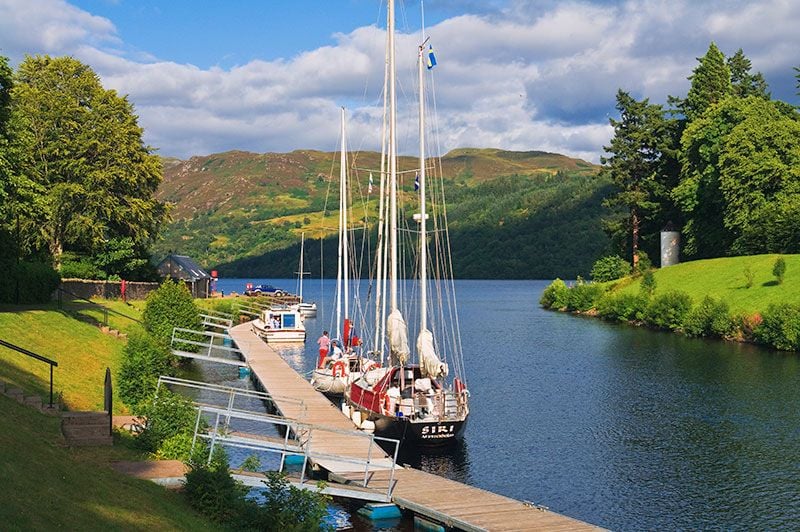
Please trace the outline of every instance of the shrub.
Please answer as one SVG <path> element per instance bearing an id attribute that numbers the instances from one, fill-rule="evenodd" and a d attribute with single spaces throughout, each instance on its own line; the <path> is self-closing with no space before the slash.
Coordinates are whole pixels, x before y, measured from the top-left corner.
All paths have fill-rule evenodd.
<path id="1" fill-rule="evenodd" d="M 636 275 L 644 273 L 652 269 L 652 262 L 646 252 L 639 250 L 637 252 L 638 262 L 637 260 L 636 271 L 633 273 Z"/>
<path id="2" fill-rule="evenodd" d="M 186 481 L 184 487 L 184 492 L 191 506 L 215 523 L 229 525 L 232 529 L 253 528 L 247 524 L 256 520 L 259 509 L 255 501 L 247 499 L 248 488 L 230 476 L 227 463 L 208 467 L 204 465 L 194 465 L 186 475 Z"/>
<path id="3" fill-rule="evenodd" d="M 594 307 L 596 302 L 602 295 L 604 291 L 603 287 L 599 285 L 591 283 L 585 283 L 580 281 L 568 291 L 567 305 L 566 306 L 568 310 L 587 311 Z"/>
<path id="4" fill-rule="evenodd" d="M 145 418 L 145 424 L 137 439 L 138 446 L 152 453 L 158 453 L 165 441 L 178 435 L 193 435 L 196 421 L 196 412 L 190 400 L 180 395 L 173 393 L 166 389 L 162 388 L 156 397 L 149 401 L 145 401 L 138 404 L 134 411 L 138 415 Z M 171 442 L 172 447 L 178 442 Z"/>
<path id="5" fill-rule="evenodd" d="M 756 341 L 755 332 L 762 322 L 763 320 L 761 314 L 757 313 L 750 315 L 736 315 L 733 319 L 736 334 L 738 335 L 738 339 L 749 341 Z"/>
<path id="6" fill-rule="evenodd" d="M 48 264 L 40 262 L 33 262 L 23 261 L 19 263 L 12 261 L 4 261 L 0 266 L 5 274 L 3 281 L 0 285 L 0 303 L 18 303 L 22 304 L 35 303 L 44 303 L 50 301 L 54 292 L 58 287 L 61 279 L 59 274 Z M 17 292 L 20 298 L 17 302 Z"/>
<path id="7" fill-rule="evenodd" d="M 688 336 L 697 337 L 711 336 L 726 337 L 732 333 L 734 327 L 734 323 L 729 313 L 729 308 L 727 303 L 723 301 L 718 301 L 708 296 L 707 295 L 698 306 L 692 309 L 686 317 L 684 325 L 684 330 Z"/>
<path id="8" fill-rule="evenodd" d="M 73 253 L 64 253 L 62 258 L 60 274 L 65 278 L 94 279 L 106 279 L 107 276 L 105 272 L 100 271 L 90 259 Z"/>
<path id="9" fill-rule="evenodd" d="M 684 324 L 685 319 L 690 310 L 692 305 L 690 296 L 684 292 L 678 291 L 670 291 L 656 297 L 650 301 L 645 312 L 644 320 L 648 325 L 664 329 L 675 330 L 681 328 Z"/>
<path id="10" fill-rule="evenodd" d="M 163 282 L 159 288 L 148 295 L 142 318 L 145 329 L 159 340 L 168 345 L 171 340 L 173 328 L 176 327 L 199 330 L 203 327 L 198 308 L 195 304 L 185 284 L 168 279 Z M 188 346 L 175 346 L 188 351 Z"/>
<path id="11" fill-rule="evenodd" d="M 631 273 L 631 265 L 624 259 L 616 255 L 603 257 L 595 262 L 591 270 L 591 277 L 593 281 L 600 282 L 606 282 L 622 278 Z"/>
<path id="12" fill-rule="evenodd" d="M 746 288 L 750 288 L 753 286 L 754 282 L 754 273 L 750 267 L 749 265 L 744 267 L 745 286 Z"/>
<path id="13" fill-rule="evenodd" d="M 657 284 L 653 273 L 651 270 L 647 270 L 644 274 L 642 279 L 640 288 L 640 292 L 647 297 L 651 297 L 654 293 L 656 289 Z"/>
<path id="14" fill-rule="evenodd" d="M 131 329 L 127 344 L 123 349 L 123 358 L 119 374 L 119 395 L 123 402 L 130 407 L 135 408 L 138 404 L 151 397 L 155 391 L 159 375 L 173 375 L 172 366 L 174 358 L 169 349 L 139 327 Z"/>
<path id="15" fill-rule="evenodd" d="M 558 309 L 565 308 L 569 301 L 569 289 L 563 281 L 557 278 L 551 284 L 547 286 L 543 292 L 539 302 L 544 308 L 553 309 Z"/>
<path id="16" fill-rule="evenodd" d="M 604 319 L 624 321 L 642 321 L 648 302 L 647 298 L 638 294 L 621 293 L 623 294 L 609 294 L 601 297 L 597 303 L 598 314 Z"/>
<path id="17" fill-rule="evenodd" d="M 783 282 L 786 270 L 786 263 L 784 257 L 779 257 L 774 264 L 773 271 L 773 275 L 776 277 L 778 284 L 782 284 Z"/>
<path id="18" fill-rule="evenodd" d="M 800 350 L 800 305 L 782 303 L 780 304 L 771 304 L 763 315 L 761 324 L 755 329 L 754 336 L 757 341 L 774 347 L 781 350 Z"/>
<path id="19" fill-rule="evenodd" d="M 330 530 L 334 529 L 323 522 L 330 498 L 319 491 L 315 492 L 297 488 L 289 484 L 285 476 L 280 473 L 271 472 L 266 474 L 267 478 L 266 483 L 267 489 L 261 493 L 265 500 L 261 508 L 259 528 L 265 530 L 307 531 Z"/>

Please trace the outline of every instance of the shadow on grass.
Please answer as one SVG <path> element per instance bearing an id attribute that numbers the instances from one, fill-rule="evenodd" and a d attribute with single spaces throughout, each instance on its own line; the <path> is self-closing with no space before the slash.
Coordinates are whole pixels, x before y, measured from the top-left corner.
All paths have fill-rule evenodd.
<path id="1" fill-rule="evenodd" d="M 766 287 L 779 286 L 780 283 L 776 280 L 770 280 L 772 281 L 768 281 L 762 284 L 762 286 Z"/>

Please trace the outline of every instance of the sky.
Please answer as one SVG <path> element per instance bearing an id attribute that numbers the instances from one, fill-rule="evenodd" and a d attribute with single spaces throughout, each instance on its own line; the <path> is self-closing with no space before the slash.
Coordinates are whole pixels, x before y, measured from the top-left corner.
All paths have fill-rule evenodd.
<path id="1" fill-rule="evenodd" d="M 0 53 L 17 65 L 27 54 L 70 55 L 92 66 L 106 87 L 127 95 L 140 119 L 145 141 L 162 155 L 185 158 L 237 149 L 258 152 L 283 152 L 299 149 L 337 150 L 340 106 L 347 107 L 349 149 L 380 149 L 386 6 L 381 0 L 160 0 L 0 0 Z M 713 40 L 728 57 L 741 48 L 765 77 L 774 97 L 799 105 L 793 67 L 800 65 L 800 0 L 565 0 L 428 0 L 424 2 L 424 32 L 434 47 L 438 63 L 427 83 L 436 89 L 429 102 L 439 153 L 464 146 L 551 151 L 598 162 L 613 132 L 608 119 L 616 117 L 615 96 L 618 88 L 655 103 L 665 103 L 668 95 L 686 96 L 688 77 Z M 399 143 L 402 153 L 416 154 L 415 60 L 423 23 L 419 0 L 398 0 L 398 61 Z"/>

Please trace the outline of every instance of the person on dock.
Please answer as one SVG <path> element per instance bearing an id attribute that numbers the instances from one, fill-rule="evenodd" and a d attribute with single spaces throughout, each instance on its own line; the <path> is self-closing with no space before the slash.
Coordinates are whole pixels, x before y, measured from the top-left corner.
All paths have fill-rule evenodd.
<path id="1" fill-rule="evenodd" d="M 330 348 L 331 341 L 329 335 L 329 333 L 326 329 L 322 334 L 322 335 L 317 341 L 319 348 L 319 356 L 318 367 L 321 368 L 323 367 L 325 358 L 326 358 Z"/>

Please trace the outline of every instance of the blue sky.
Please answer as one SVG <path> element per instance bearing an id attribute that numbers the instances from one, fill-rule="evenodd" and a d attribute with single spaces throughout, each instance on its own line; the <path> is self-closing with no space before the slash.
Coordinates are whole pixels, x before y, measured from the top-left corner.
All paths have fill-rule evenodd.
<path id="1" fill-rule="evenodd" d="M 310 148 L 335 150 L 339 105 L 348 106 L 350 147 L 376 150 L 380 128 L 385 6 L 378 0 L 151 1 L 147 0 L 0 0 L 0 53 L 17 63 L 27 54 L 72 55 L 91 65 L 106 86 L 127 95 L 134 104 L 147 141 L 164 155 L 183 157 L 239 149 L 261 152 Z M 607 118 L 615 115 L 614 96 L 619 87 L 662 104 L 668 95 L 685 95 L 691 71 L 712 40 L 729 56 L 740 47 L 766 77 L 774 96 L 798 105 L 793 67 L 800 64 L 800 2 L 793 0 L 567 0 L 429 0 L 425 2 L 426 26 L 440 60 L 431 80 L 437 86 L 434 123 L 438 126 L 441 151 L 465 146 L 560 152 L 598 162 L 611 133 Z M 398 6 L 401 149 L 412 154 L 416 148 L 411 138 L 415 120 L 413 64 L 420 26 L 419 1 L 405 1 Z"/>

